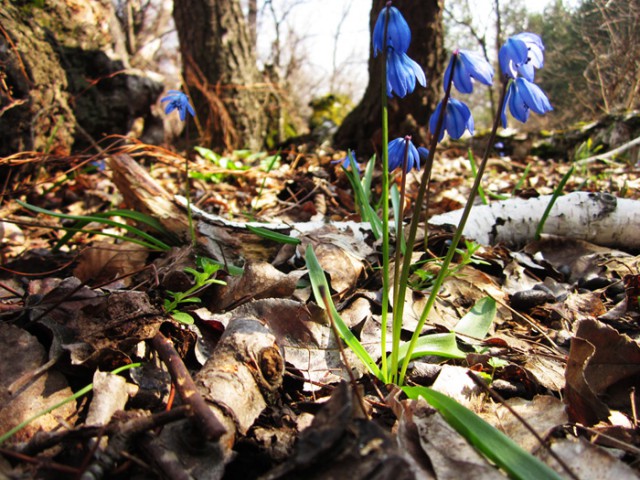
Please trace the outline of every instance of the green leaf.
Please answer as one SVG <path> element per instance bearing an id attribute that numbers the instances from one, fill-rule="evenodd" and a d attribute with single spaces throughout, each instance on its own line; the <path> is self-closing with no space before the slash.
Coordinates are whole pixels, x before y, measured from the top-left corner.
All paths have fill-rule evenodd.
<path id="1" fill-rule="evenodd" d="M 246 228 L 253 233 L 262 237 L 266 239 L 280 243 L 287 244 L 298 245 L 302 242 L 299 238 L 295 238 L 287 235 L 260 227 L 250 226 L 252 225 L 246 225 Z"/>
<path id="2" fill-rule="evenodd" d="M 553 206 L 557 200 L 559 196 L 561 196 L 564 188 L 566 184 L 569 179 L 573 174 L 575 170 L 575 166 L 573 164 L 563 177 L 554 191 L 553 190 L 552 196 L 542 216 L 536 229 L 535 236 L 534 235 L 535 241 L 539 239 L 542 233 L 544 226 Z"/>
<path id="3" fill-rule="evenodd" d="M 179 303 L 200 303 L 201 301 L 201 299 L 200 298 L 191 296 L 192 297 L 189 297 L 183 298 L 179 300 Z"/>
<path id="4" fill-rule="evenodd" d="M 371 204 L 370 192 L 372 191 L 372 186 L 373 174 L 375 170 L 375 162 L 376 156 L 374 154 L 369 161 L 365 169 L 365 172 L 361 181 L 362 188 L 364 192 L 365 196 L 366 203 Z"/>
<path id="5" fill-rule="evenodd" d="M 470 311 L 460 319 L 454 328 L 453 331 L 459 334 L 476 339 L 483 339 L 488 333 L 491 327 L 493 321 L 496 315 L 497 309 L 495 300 L 490 297 L 484 297 L 477 301 Z"/>
<path id="6" fill-rule="evenodd" d="M 429 355 L 433 355 L 448 358 L 462 359 L 466 358 L 466 353 L 460 350 L 457 345 L 455 332 L 436 334 L 425 335 L 418 338 L 415 348 L 411 356 L 411 359 Z M 407 353 L 409 342 L 406 342 L 400 345 L 398 357 L 400 362 L 404 359 Z"/>
<path id="7" fill-rule="evenodd" d="M 15 200 L 19 205 L 35 212 L 51 216 L 55 218 L 59 218 L 71 220 L 75 220 L 85 225 L 91 222 L 95 222 L 107 225 L 121 228 L 141 238 L 146 241 L 145 245 L 151 245 L 160 250 L 169 250 L 170 246 L 141 230 L 132 226 L 106 218 L 104 213 L 100 213 L 88 216 L 70 215 L 55 212 L 28 204 L 19 200 Z M 64 228 L 65 230 L 74 231 L 84 231 L 78 228 Z M 101 234 L 107 236 L 113 236 L 115 235 L 99 232 L 89 231 L 92 233 Z M 119 237 L 137 243 L 141 242 L 133 239 L 128 239 L 124 237 Z"/>
<path id="8" fill-rule="evenodd" d="M 186 324 L 193 324 L 195 320 L 194 319 L 190 314 L 183 312 L 173 312 L 171 315 L 175 320 L 181 323 Z"/>
<path id="9" fill-rule="evenodd" d="M 354 191 L 354 195 L 356 203 L 357 204 L 363 221 L 370 223 L 372 231 L 376 239 L 381 238 L 382 233 L 382 222 L 370 204 L 369 195 L 368 191 L 364 190 L 363 186 L 357 172 L 353 155 L 349 152 L 348 154 L 351 166 L 351 171 L 344 169 Z"/>
<path id="10" fill-rule="evenodd" d="M 507 436 L 482 419 L 474 413 L 446 395 L 427 387 L 401 387 L 410 399 L 416 399 L 420 396 L 424 398 L 444 417 L 447 422 L 475 448 L 498 466 L 508 473 L 510 477 L 520 480 L 559 480 L 563 479 L 556 472 L 544 463 L 523 449 Z"/>
<path id="11" fill-rule="evenodd" d="M 376 364 L 362 345 L 341 318 L 335 307 L 331 298 L 327 294 L 329 311 L 328 313 L 333 319 L 340 336 L 348 346 L 364 364 L 375 377 L 380 378 L 381 372 Z M 306 264 L 309 271 L 309 276 L 316 303 L 324 309 L 325 304 L 321 289 L 329 293 L 329 287 L 323 270 L 319 263 L 311 245 L 308 245 L 305 254 Z"/>

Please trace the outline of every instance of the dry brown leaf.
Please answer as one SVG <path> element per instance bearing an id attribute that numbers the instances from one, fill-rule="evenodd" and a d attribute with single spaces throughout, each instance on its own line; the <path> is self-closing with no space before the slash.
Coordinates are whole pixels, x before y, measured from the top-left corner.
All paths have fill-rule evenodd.
<path id="1" fill-rule="evenodd" d="M 601 480 L 605 479 L 626 480 L 638 480 L 638 474 L 633 469 L 604 449 L 591 444 L 583 439 L 564 439 L 553 442 L 551 448 L 577 476 L 581 480 Z M 545 448 L 539 451 L 538 456 L 560 474 L 567 474 L 549 454 Z"/>
<path id="2" fill-rule="evenodd" d="M 11 391 L 12 383 L 40 367 L 46 362 L 47 356 L 45 350 L 35 337 L 24 330 L 0 321 L 0 378 L 2 382 L 0 390 L 0 432 L 4 433 L 41 411 L 54 405 L 73 394 L 62 374 L 56 371 L 47 371 L 33 379 L 16 391 Z M 29 440 L 36 433 L 41 430 L 50 431 L 59 427 L 62 423 L 71 421 L 76 411 L 75 402 L 70 402 L 53 411 L 34 420 L 26 427 L 14 435 L 8 442 L 11 443 Z"/>
<path id="3" fill-rule="evenodd" d="M 512 398 L 505 402 L 514 410 L 543 438 L 556 427 L 564 424 L 568 421 L 564 403 L 555 397 L 547 395 L 539 395 L 530 400 L 526 400 L 522 398 Z M 540 443 L 535 437 L 504 405 L 498 404 L 489 407 L 479 416 L 503 432 L 528 452 L 535 452 L 541 447 Z"/>
<path id="4" fill-rule="evenodd" d="M 400 430 L 417 430 L 417 446 L 415 441 L 409 451 L 415 456 L 422 454 L 428 457 L 435 476 L 439 480 L 457 480 L 467 478 L 471 478 L 483 480 L 503 480 L 505 477 L 485 459 L 433 409 L 427 406 L 426 402 L 420 400 L 416 402 L 405 402 L 403 414 L 400 421 L 402 425 Z"/>
<path id="5" fill-rule="evenodd" d="M 575 336 L 572 342 L 567 365 L 565 395 L 568 410 L 571 420 L 590 426 L 607 420 L 611 409 L 618 409 L 631 416 L 631 409 L 640 410 L 640 398 L 635 395 L 635 406 L 631 406 L 631 390 L 640 384 L 640 346 L 626 335 L 622 335 L 614 329 L 596 320 L 582 320 L 578 324 Z"/>
<path id="6" fill-rule="evenodd" d="M 219 288 L 219 295 L 214 306 L 216 310 L 225 310 L 229 308 L 234 308 L 240 304 L 248 301 L 269 298 L 287 298 L 293 294 L 300 278 L 304 272 L 297 270 L 286 275 L 267 262 L 247 262 L 242 276 L 232 276 L 227 279 L 227 285 Z"/>
<path id="7" fill-rule="evenodd" d="M 78 259 L 78 264 L 74 270 L 74 275 L 85 283 L 98 284 L 102 285 L 112 282 L 108 284 L 110 288 L 125 288 L 131 284 L 131 276 L 120 278 L 128 274 L 139 271 L 145 266 L 145 262 L 149 252 L 145 247 L 132 243 L 115 244 L 104 242 L 94 242 L 92 246 L 82 251 Z"/>

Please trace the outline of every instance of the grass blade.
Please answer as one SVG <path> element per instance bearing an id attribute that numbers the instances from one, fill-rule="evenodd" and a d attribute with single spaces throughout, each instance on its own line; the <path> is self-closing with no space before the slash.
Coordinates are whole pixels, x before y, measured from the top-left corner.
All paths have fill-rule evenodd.
<path id="1" fill-rule="evenodd" d="M 409 398 L 416 399 L 421 396 L 427 400 L 445 419 L 448 423 L 470 443 L 476 449 L 515 479 L 522 480 L 562 480 L 561 476 L 544 463 L 523 449 L 507 436 L 482 419 L 474 413 L 446 395 L 427 387 L 402 387 L 402 389 Z"/>
<path id="2" fill-rule="evenodd" d="M 140 237 L 153 246 L 152 248 L 163 250 L 168 250 L 172 247 L 157 239 L 151 235 L 135 227 L 103 217 L 99 215 L 93 215 L 85 216 L 64 214 L 55 212 L 26 203 L 19 200 L 15 200 L 19 205 L 32 211 L 54 217 L 88 223 L 94 222 L 120 228 Z M 67 230 L 74 231 L 72 230 L 83 231 L 80 229 L 68 228 Z M 90 232 L 93 233 L 100 233 L 104 235 L 111 236 L 100 232 Z M 134 240 L 126 238 L 126 240 Z"/>
<path id="3" fill-rule="evenodd" d="M 364 364 L 372 374 L 378 378 L 381 378 L 381 372 L 376 364 L 362 345 L 341 318 L 334 305 L 329 295 L 327 295 L 329 306 L 329 310 L 328 314 L 332 316 L 340 336 L 348 346 Z M 329 293 L 329 287 L 323 270 L 319 263 L 311 245 L 308 245 L 305 254 L 306 264 L 309 271 L 309 275 L 316 303 L 320 306 L 324 308 L 324 298 L 322 295 L 322 289 Z"/>
<path id="4" fill-rule="evenodd" d="M 552 195 L 551 199 L 545 210 L 537 227 L 535 234 L 535 238 L 537 241 L 540 237 L 545 224 L 550 212 L 558 197 L 561 195 L 565 185 L 574 172 L 575 170 L 575 166 L 571 166 L 571 167 L 568 171 L 563 177 L 557 187 L 554 191 Z"/>
<path id="5" fill-rule="evenodd" d="M 261 227 L 257 227 L 247 224 L 246 227 L 249 231 L 263 238 L 279 243 L 297 245 L 301 244 L 301 240 L 290 236 Z"/>

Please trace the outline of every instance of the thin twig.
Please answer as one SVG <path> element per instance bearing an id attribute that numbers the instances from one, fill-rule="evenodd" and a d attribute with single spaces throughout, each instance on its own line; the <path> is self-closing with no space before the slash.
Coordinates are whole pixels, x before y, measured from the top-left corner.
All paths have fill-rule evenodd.
<path id="1" fill-rule="evenodd" d="M 193 380 L 182 360 L 174 347 L 173 343 L 159 332 L 153 337 L 152 344 L 169 371 L 183 402 L 191 406 L 194 417 L 198 419 L 197 425 L 207 440 L 219 440 L 226 432 L 225 428 L 214 414 L 200 393 L 199 393 Z"/>

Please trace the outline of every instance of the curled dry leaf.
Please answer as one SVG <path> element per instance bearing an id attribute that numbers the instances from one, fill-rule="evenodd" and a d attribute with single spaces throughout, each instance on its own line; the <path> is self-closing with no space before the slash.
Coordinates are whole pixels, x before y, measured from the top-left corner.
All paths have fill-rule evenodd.
<path id="1" fill-rule="evenodd" d="M 115 368 L 129 362 L 129 352 L 139 342 L 153 337 L 163 320 L 158 310 L 153 307 L 145 293 L 132 291 L 114 292 L 108 296 L 84 286 L 77 278 L 71 277 L 62 281 L 44 295 L 34 294 L 26 302 L 34 302 L 31 310 L 32 320 L 48 329 L 53 336 L 50 357 L 54 358 L 69 350 L 73 364 L 82 364 L 89 361 L 100 364 L 105 370 Z"/>
<path id="2" fill-rule="evenodd" d="M 634 341 L 610 327 L 596 320 L 589 319 L 580 321 L 571 344 L 566 373 L 565 399 L 570 420 L 590 426 L 609 419 L 611 409 L 619 410 L 631 416 L 633 411 L 640 411 L 640 398 L 631 394 L 632 389 L 640 384 L 640 346 Z M 635 405 L 631 405 L 631 399 L 635 399 Z"/>

